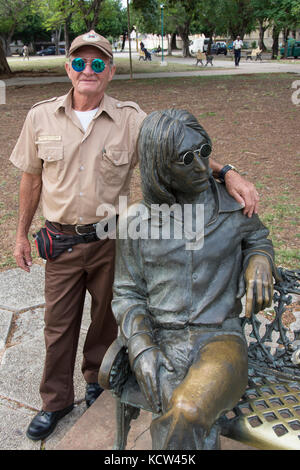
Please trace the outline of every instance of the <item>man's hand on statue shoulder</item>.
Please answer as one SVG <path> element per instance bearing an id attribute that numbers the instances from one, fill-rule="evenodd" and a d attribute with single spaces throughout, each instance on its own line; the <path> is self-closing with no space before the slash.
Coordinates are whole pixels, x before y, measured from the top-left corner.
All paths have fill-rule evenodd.
<path id="1" fill-rule="evenodd" d="M 211 158 L 210 161 L 210 166 L 213 172 L 213 176 L 221 181 L 225 182 L 226 188 L 229 194 L 244 208 L 243 213 L 249 217 L 252 217 L 252 215 L 258 213 L 259 196 L 254 185 L 239 174 L 233 166 L 229 164 L 223 166 L 215 160 Z"/>
<path id="2" fill-rule="evenodd" d="M 226 173 L 225 178 L 226 189 L 231 196 L 244 207 L 243 213 L 249 217 L 252 217 L 253 213 L 258 214 L 259 196 L 254 185 L 241 176 L 240 174 L 233 170 L 231 170 Z"/>

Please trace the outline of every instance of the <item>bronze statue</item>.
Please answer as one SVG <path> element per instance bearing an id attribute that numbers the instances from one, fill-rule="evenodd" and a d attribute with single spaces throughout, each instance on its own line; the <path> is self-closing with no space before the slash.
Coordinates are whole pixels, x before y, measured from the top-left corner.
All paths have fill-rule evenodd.
<path id="1" fill-rule="evenodd" d="M 128 349 L 129 361 L 141 390 L 156 415 L 152 421 L 151 430 L 153 449 L 215 449 L 219 448 L 218 418 L 237 403 L 247 385 L 247 344 L 242 332 L 239 317 L 242 310 L 241 299 L 246 289 L 246 315 L 259 311 L 270 304 L 272 297 L 273 248 L 267 230 L 255 214 L 250 218 L 243 215 L 241 207 L 227 192 L 225 186 L 211 178 L 208 161 L 211 150 L 211 140 L 194 116 L 186 111 L 172 109 L 152 113 L 144 120 L 138 141 L 143 199 L 142 203 L 131 206 L 128 212 L 120 217 L 119 226 L 139 227 L 141 236 L 118 237 L 113 307 L 123 340 Z M 203 207 L 202 232 L 203 237 L 199 236 L 196 219 L 198 207 Z M 192 225 L 186 231 L 185 222 L 186 206 L 190 210 Z M 166 208 L 171 208 L 168 221 L 162 216 Z M 170 229 L 170 237 L 163 236 L 167 221 Z M 195 243 L 188 237 L 191 232 L 195 238 Z"/>

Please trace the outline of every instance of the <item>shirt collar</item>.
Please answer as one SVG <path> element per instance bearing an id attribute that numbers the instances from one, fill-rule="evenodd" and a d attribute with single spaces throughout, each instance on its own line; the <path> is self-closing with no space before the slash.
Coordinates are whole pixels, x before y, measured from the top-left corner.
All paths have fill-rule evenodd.
<path id="1" fill-rule="evenodd" d="M 104 95 L 99 105 L 99 108 L 97 112 L 95 117 L 97 117 L 104 112 L 113 120 L 115 121 L 116 119 L 116 113 L 111 100 L 109 96 L 105 94 Z M 55 111 L 56 113 L 59 109 L 64 108 L 65 112 L 67 115 L 71 115 L 72 107 L 73 86 L 68 93 L 62 97 L 61 101 L 58 103 L 56 109 L 55 107 Z"/>

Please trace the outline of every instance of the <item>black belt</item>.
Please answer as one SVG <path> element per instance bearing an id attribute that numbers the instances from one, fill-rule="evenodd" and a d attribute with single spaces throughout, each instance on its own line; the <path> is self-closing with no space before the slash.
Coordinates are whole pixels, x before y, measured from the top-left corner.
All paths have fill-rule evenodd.
<path id="1" fill-rule="evenodd" d="M 96 234 L 96 230 L 97 222 L 91 224 L 87 224 L 65 225 L 59 223 L 53 222 L 49 222 L 53 225 L 59 230 L 63 232 L 65 231 L 73 233 L 82 236 L 92 234 Z M 104 227 L 104 231 L 107 232 L 108 228 L 108 222 Z M 116 215 L 116 223 L 118 219 L 118 215 Z"/>
<path id="2" fill-rule="evenodd" d="M 63 232 L 65 231 L 75 233 L 73 234 L 82 235 L 80 236 L 85 235 L 93 233 L 96 233 L 96 227 L 97 223 L 82 225 L 84 224 L 68 225 L 64 225 L 59 223 L 53 222 L 50 223 L 59 230 Z"/>

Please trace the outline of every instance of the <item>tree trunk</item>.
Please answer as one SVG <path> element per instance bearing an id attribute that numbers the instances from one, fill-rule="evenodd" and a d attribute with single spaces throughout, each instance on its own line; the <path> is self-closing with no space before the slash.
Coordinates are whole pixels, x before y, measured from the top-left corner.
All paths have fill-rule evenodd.
<path id="1" fill-rule="evenodd" d="M 169 34 L 166 34 L 167 39 L 168 49 L 167 55 L 172 55 L 171 39 Z"/>
<path id="2" fill-rule="evenodd" d="M 123 51 L 125 47 L 126 38 L 127 36 L 126 32 L 124 32 L 122 38 L 122 43 L 121 50 Z"/>
<path id="3" fill-rule="evenodd" d="M 66 56 L 68 55 L 70 47 L 70 39 L 69 35 L 71 16 L 73 15 L 69 15 L 66 19 L 64 25 L 64 32 L 65 46 Z"/>
<path id="4" fill-rule="evenodd" d="M 258 44 L 260 48 L 262 51 L 266 51 L 267 49 L 264 43 L 264 34 L 267 28 L 263 26 L 263 22 L 260 21 L 259 32 L 259 42 Z"/>
<path id="5" fill-rule="evenodd" d="M 55 50 L 56 55 L 59 55 L 59 44 L 61 32 L 61 25 L 58 30 L 57 28 L 54 33 L 54 40 L 55 46 L 56 52 Z"/>
<path id="6" fill-rule="evenodd" d="M 8 64 L 4 51 L 1 38 L 0 39 L 0 74 L 12 74 L 12 73 Z"/>
<path id="7" fill-rule="evenodd" d="M 173 50 L 177 50 L 176 40 L 177 32 L 173 32 L 175 33 L 172 33 L 171 38 L 171 49 Z"/>
<path id="8" fill-rule="evenodd" d="M 211 32 L 208 34 L 209 40 L 209 41 L 207 49 L 207 55 L 211 55 L 211 48 L 213 41 L 213 32 Z"/>
<path id="9" fill-rule="evenodd" d="M 15 29 L 15 27 L 13 27 L 13 29 L 4 37 L 2 36 L 3 43 L 4 47 L 4 51 L 6 56 L 11 56 L 11 50 L 10 45 L 12 41 L 12 39 Z"/>
<path id="10" fill-rule="evenodd" d="M 289 32 L 290 32 L 289 28 L 285 28 L 284 31 L 284 57 L 287 58 L 288 52 L 288 40 Z"/>
<path id="11" fill-rule="evenodd" d="M 189 49 L 189 26 L 190 26 L 189 22 L 184 24 L 183 25 L 178 27 L 178 31 L 182 39 L 183 43 L 183 57 L 191 57 L 191 55 Z"/>
<path id="12" fill-rule="evenodd" d="M 280 28 L 279 28 L 276 26 L 273 27 L 272 36 L 273 40 L 272 49 L 272 60 L 277 59 L 277 58 L 279 54 L 279 40 Z"/>

